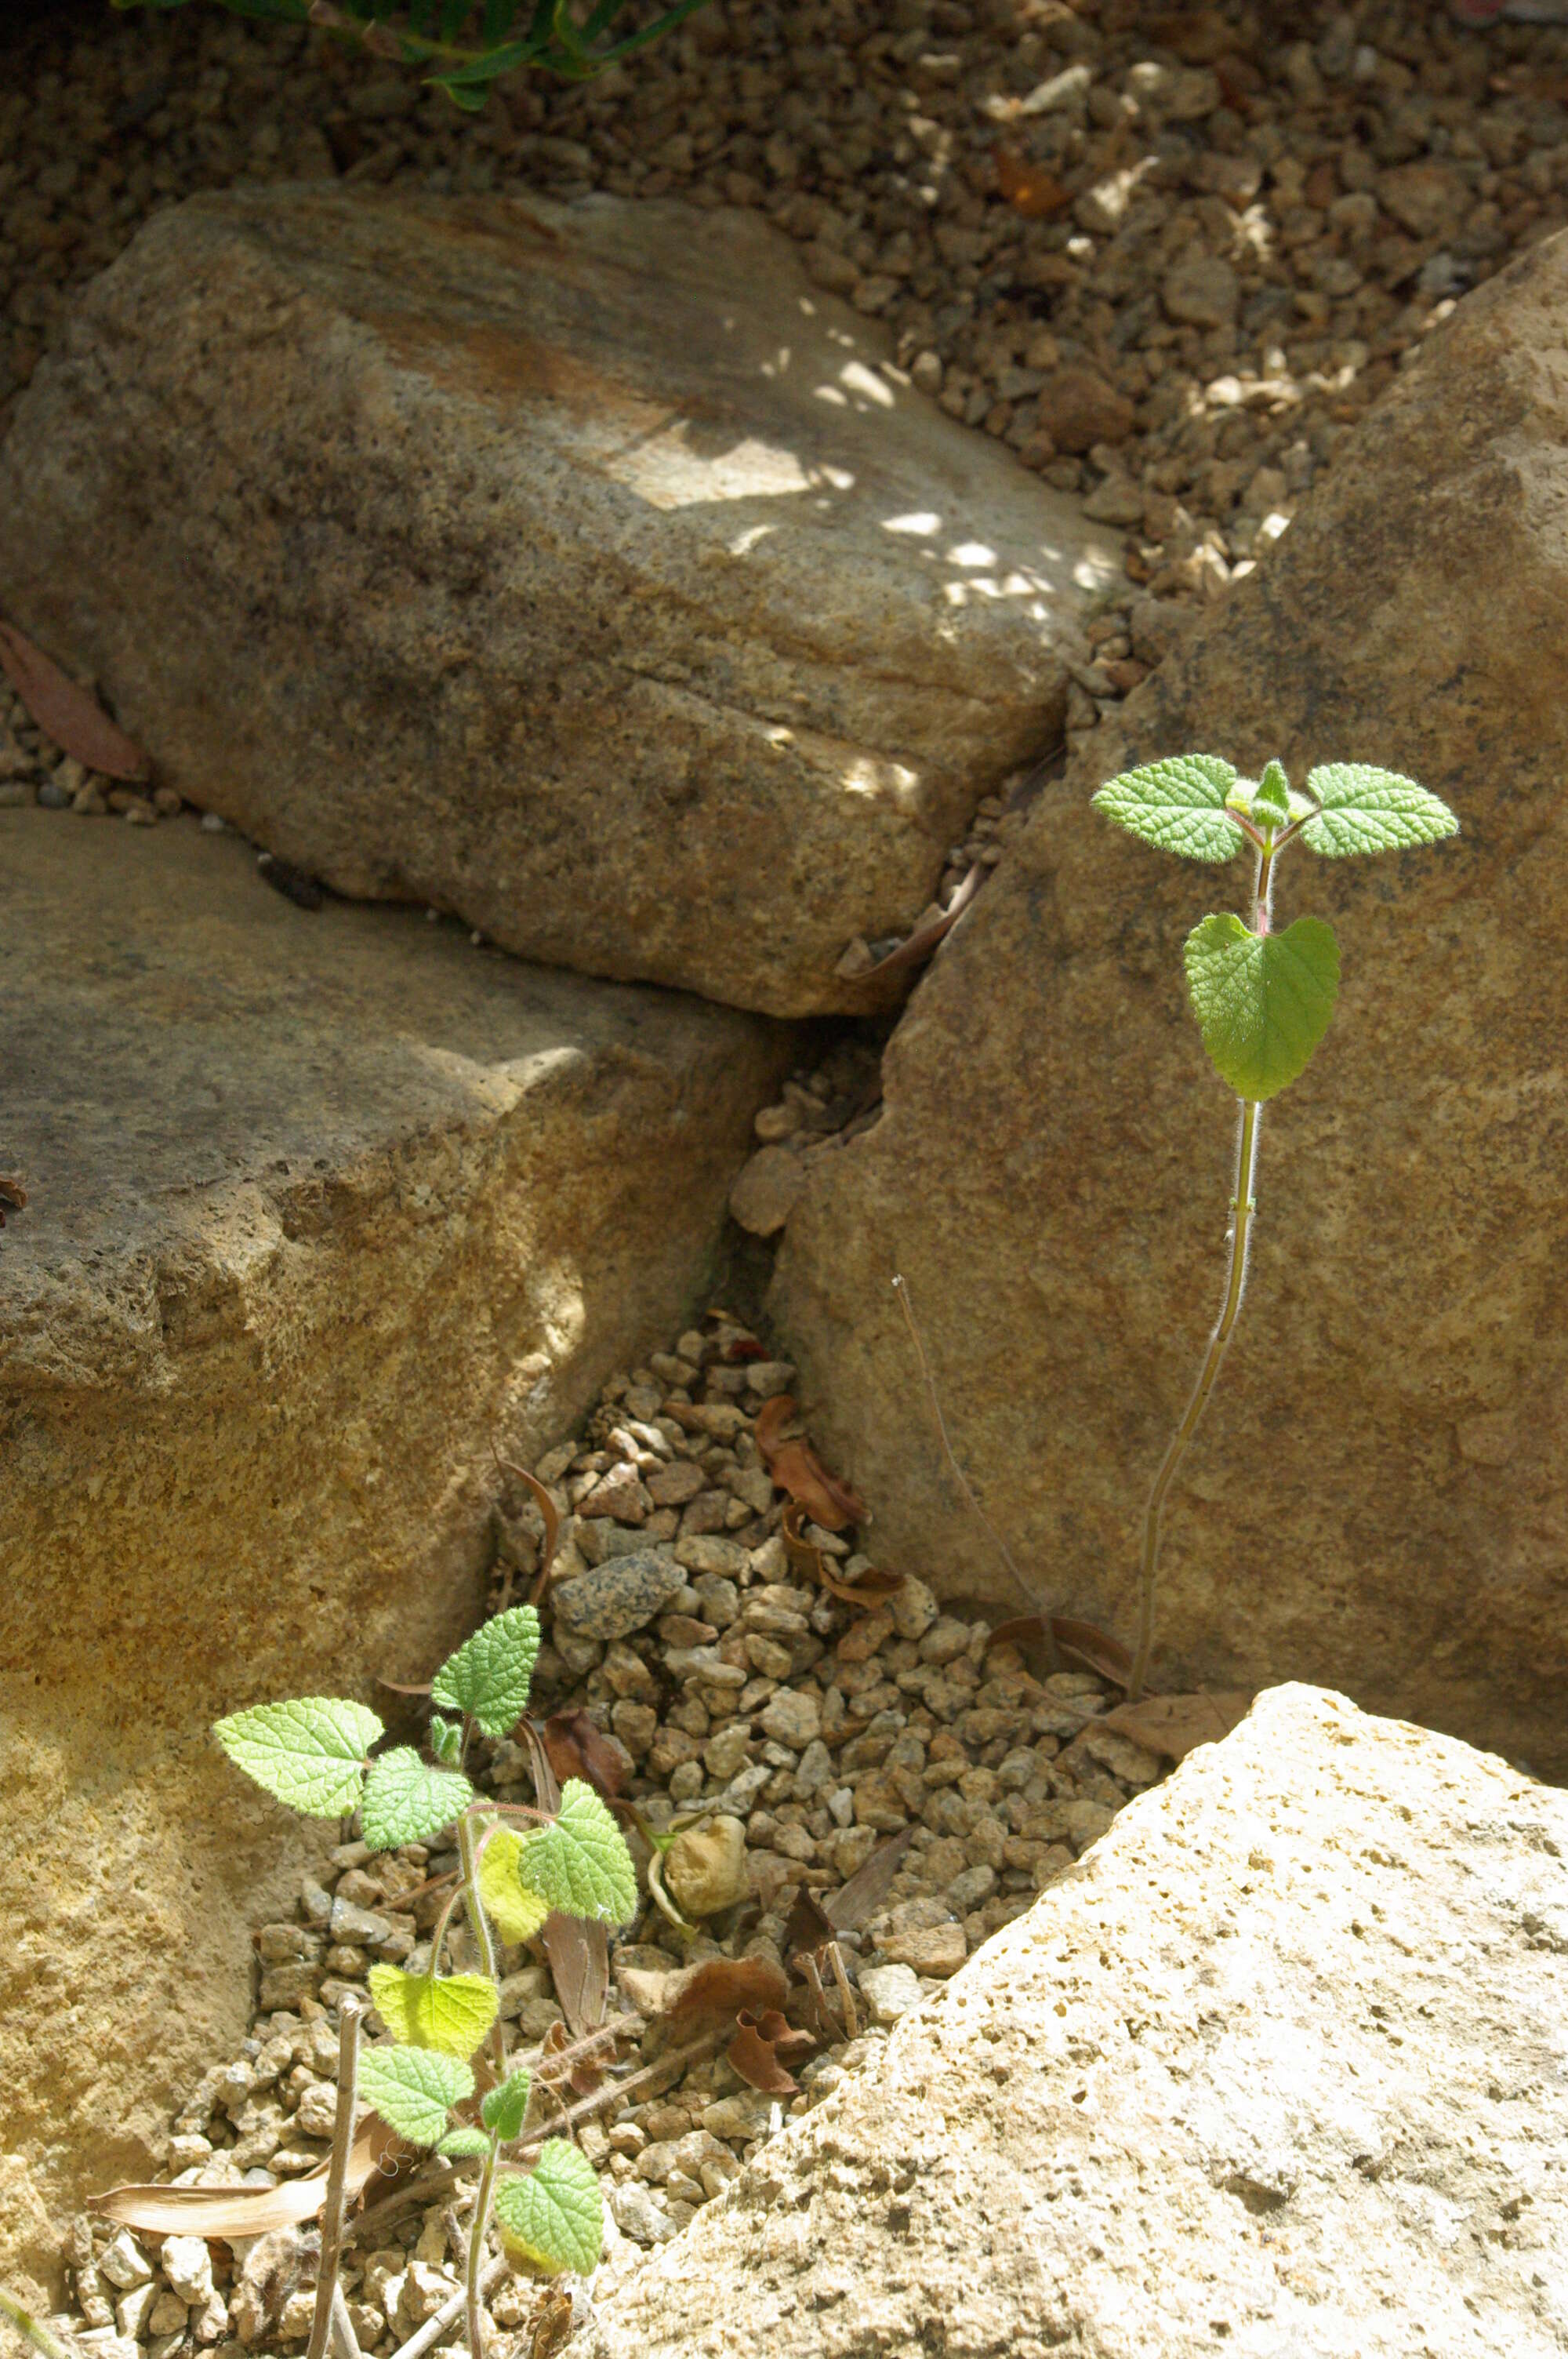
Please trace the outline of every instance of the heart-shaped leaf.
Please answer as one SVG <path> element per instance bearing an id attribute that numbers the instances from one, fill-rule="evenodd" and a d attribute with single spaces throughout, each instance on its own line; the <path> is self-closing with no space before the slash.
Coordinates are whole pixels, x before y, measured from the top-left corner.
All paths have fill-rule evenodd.
<path id="1" fill-rule="evenodd" d="M 1371 766 L 1332 763 L 1313 769 L 1306 783 L 1323 808 L 1303 824 L 1302 836 L 1311 848 L 1323 856 L 1338 857 L 1406 848 L 1439 840 L 1458 831 L 1458 820 L 1446 804 L 1410 778 Z"/>
<path id="2" fill-rule="evenodd" d="M 1332 929 L 1321 919 L 1302 917 L 1281 934 L 1254 936 L 1233 913 L 1207 916 L 1189 935 L 1184 951 L 1189 990 L 1207 1052 L 1222 1078 L 1245 1101 L 1266 1102 L 1299 1076 L 1328 1027 L 1338 987 L 1338 952 Z"/>
<path id="3" fill-rule="evenodd" d="M 523 1884 L 546 1899 L 555 1910 L 614 1925 L 625 1924 L 635 1915 L 638 1904 L 635 1871 L 617 1822 L 596 1792 L 582 1780 L 571 1779 L 563 1786 L 558 1814 L 553 1823 L 524 1839 L 518 1868 Z"/>
<path id="4" fill-rule="evenodd" d="M 552 2274 L 568 2267 L 586 2277 L 597 2264 L 603 2239 L 602 2206 L 597 2176 L 581 2150 L 560 2139 L 550 2139 L 543 2146 L 535 2169 L 527 2177 L 507 2176 L 497 2188 L 495 2206 L 504 2242 Z"/>
<path id="5" fill-rule="evenodd" d="M 362 1810 L 362 1837 L 373 1851 L 391 1850 L 406 1843 L 425 1841 L 450 1824 L 474 1797 L 467 1778 L 454 1772 L 427 1766 L 412 1747 L 398 1747 L 373 1762 L 367 1776 Z"/>
<path id="6" fill-rule="evenodd" d="M 236 1765 L 279 1800 L 306 1814 L 330 1818 L 352 1810 L 360 1799 L 366 1753 L 384 1733 L 383 1723 L 372 1710 L 349 1700 L 311 1697 L 266 1704 L 226 1717 L 214 1725 L 215 1736 Z"/>
<path id="7" fill-rule="evenodd" d="M 368 1978 L 372 1999 L 395 2041 L 462 2060 L 474 2054 L 497 2017 L 498 1987 L 484 1974 L 461 1974 L 446 1977 L 410 1974 L 385 1963 L 372 1966 Z"/>
<path id="8" fill-rule="evenodd" d="M 437 1705 L 470 1714 L 482 1733 L 491 1736 L 506 1735 L 526 1707 L 540 1637 L 539 1617 L 531 1604 L 509 1609 L 481 1625 L 441 1668 L 431 1685 L 432 1700 Z"/>
<path id="9" fill-rule="evenodd" d="M 1186 857 L 1215 862 L 1228 861 L 1242 845 L 1245 837 L 1238 821 L 1225 809 L 1227 796 L 1238 777 L 1233 766 L 1216 756 L 1190 755 L 1162 760 L 1119 775 L 1100 788 L 1092 799 L 1096 809 L 1141 840 Z"/>
<path id="10" fill-rule="evenodd" d="M 451 2107 L 473 2094 L 474 2077 L 468 2064 L 450 2055 L 410 2046 L 366 2048 L 360 2059 L 359 2093 L 386 2124 L 412 2145 L 432 2147 L 444 2136 Z"/>

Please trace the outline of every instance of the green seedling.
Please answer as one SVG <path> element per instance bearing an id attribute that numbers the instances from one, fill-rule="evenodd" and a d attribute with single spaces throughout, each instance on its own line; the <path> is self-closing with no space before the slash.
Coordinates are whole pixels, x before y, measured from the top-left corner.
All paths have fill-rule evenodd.
<path id="1" fill-rule="evenodd" d="M 466 112 L 479 112 L 495 81 L 521 68 L 538 66 L 565 80 L 584 81 L 663 36 L 704 5 L 706 0 L 678 0 L 636 30 L 617 39 L 612 27 L 628 0 L 221 0 L 230 12 L 248 18 L 317 27 L 352 40 L 373 54 L 399 64 L 430 66 L 429 81 Z M 187 4 L 187 0 L 113 0 L 122 12 L 144 7 L 161 14 Z"/>
<path id="2" fill-rule="evenodd" d="M 1249 845 L 1257 857 L 1249 922 L 1232 913 L 1206 916 L 1187 936 L 1184 955 L 1189 995 L 1210 1060 L 1240 1102 L 1226 1295 L 1193 1391 L 1152 1483 L 1144 1516 L 1140 1571 L 1140 1626 L 1128 1700 L 1142 1696 L 1152 1643 L 1162 1516 L 1167 1493 L 1210 1397 L 1242 1303 L 1255 1209 L 1260 1108 L 1301 1074 L 1328 1027 L 1338 991 L 1339 954 L 1333 929 L 1321 919 L 1302 916 L 1278 933 L 1272 927 L 1273 875 L 1281 853 L 1299 840 L 1323 857 L 1337 857 L 1412 848 L 1455 833 L 1459 821 L 1443 801 L 1404 776 L 1360 764 L 1329 764 L 1311 770 L 1303 791 L 1291 788 L 1281 764 L 1271 760 L 1257 781 L 1240 777 L 1230 765 L 1208 755 L 1189 755 L 1136 768 L 1109 780 L 1094 797 L 1095 807 L 1135 837 L 1187 858 L 1219 863 Z"/>
<path id="3" fill-rule="evenodd" d="M 415 1973 L 384 1962 L 369 1970 L 370 1996 L 391 2038 L 359 2052 L 356 2026 L 346 2026 L 339 2081 L 339 2148 L 346 2155 L 357 2093 L 401 2139 L 451 2158 L 476 2158 L 481 2167 L 465 2273 L 470 2359 L 481 2359 L 481 2272 L 492 2207 L 509 2256 L 547 2272 L 591 2270 L 602 2246 L 602 2212 L 596 2174 L 579 2148 L 558 2137 L 543 2142 L 531 2172 L 502 2170 L 503 2151 L 525 2136 L 530 2076 L 509 2062 L 500 2009 L 497 1934 L 509 1942 L 531 1939 L 553 1910 L 619 1927 L 638 1909 L 636 1872 L 616 1821 L 589 1784 L 568 1779 L 553 1813 L 481 1799 L 463 1771 L 473 1733 L 500 1737 L 513 1728 L 526 1706 L 541 1633 L 533 1605 L 511 1608 L 483 1625 L 436 1673 L 428 1745 L 434 1759 L 406 1745 L 372 1754 L 385 1734 L 378 1715 L 355 1701 L 313 1697 L 257 1706 L 218 1722 L 214 1734 L 233 1762 L 275 1797 L 305 1814 L 331 1818 L 358 1810 L 364 1841 L 376 1852 L 455 1834 L 459 1881 L 432 1934 L 428 1967 Z M 442 1973 L 443 1948 L 460 1901 L 483 1971 Z M 324 2263 L 335 2242 L 328 2220 L 310 2359 L 325 2351 L 335 2289 Z M 472 2060 L 488 2042 L 492 2082 L 471 2119 L 477 2083 Z"/>

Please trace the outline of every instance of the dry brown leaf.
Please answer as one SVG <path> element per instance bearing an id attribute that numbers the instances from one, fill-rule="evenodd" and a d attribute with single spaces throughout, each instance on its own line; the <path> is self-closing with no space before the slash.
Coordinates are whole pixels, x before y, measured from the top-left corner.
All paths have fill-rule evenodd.
<path id="1" fill-rule="evenodd" d="M 781 2062 L 773 2047 L 764 2038 L 750 2016 L 741 2017 L 736 2035 L 726 2051 L 726 2060 L 743 2082 L 754 2089 L 772 2094 L 791 2095 L 798 2093 L 798 2084 Z"/>
<path id="2" fill-rule="evenodd" d="M 0 666 L 36 723 L 64 753 L 81 761 L 87 768 L 119 778 L 141 781 L 149 775 L 147 756 L 109 717 L 97 701 L 18 630 L 0 621 Z"/>
<path id="3" fill-rule="evenodd" d="M 610 1744 L 585 1709 L 552 1713 L 540 1729 L 541 1741 L 557 1781 L 577 1777 L 589 1784 L 606 1801 L 615 1799 L 626 1780 L 626 1762 L 619 1748 Z"/>
<path id="4" fill-rule="evenodd" d="M 853 1930 L 878 1907 L 889 1888 L 916 1831 L 913 1825 L 889 1837 L 838 1890 L 827 1896 L 821 1906 L 835 1932 Z"/>
<path id="5" fill-rule="evenodd" d="M 411 1697 L 425 1697 L 430 1694 L 433 1682 L 429 1681 L 416 1683 L 400 1683 L 377 1674 L 376 1684 L 393 1693 Z"/>
<path id="6" fill-rule="evenodd" d="M 602 2021 L 609 1985 L 608 1937 L 602 1922 L 574 1918 L 555 1910 L 546 1920 L 538 1936 L 552 1972 L 557 1999 L 571 2032 L 579 2037 L 596 2029 Z"/>
<path id="7" fill-rule="evenodd" d="M 578 2042 L 572 2040 L 563 2021 L 551 2024 L 541 2045 L 539 2079 L 554 2082 L 564 2077 L 575 2093 L 584 2097 L 593 2094 L 603 2080 L 603 2065 L 595 2054 L 579 2054 Z M 568 2060 L 562 2070 L 555 2070 L 563 2055 Z"/>
<path id="8" fill-rule="evenodd" d="M 782 1518 L 781 1534 L 791 1562 L 805 1571 L 834 1597 L 869 1613 L 904 1585 L 904 1576 L 870 1569 L 851 1583 L 837 1573 L 825 1552 L 806 1538 L 802 1527 L 807 1511 L 798 1500 L 792 1500 Z"/>
<path id="9" fill-rule="evenodd" d="M 1131 1678 L 1131 1658 L 1127 1649 L 1095 1625 L 1073 1618 L 1051 1617 L 1050 1629 L 1059 1653 L 1067 1661 L 1074 1661 L 1114 1684 L 1126 1688 Z"/>
<path id="10" fill-rule="evenodd" d="M 5 1225 L 5 1213 L 7 1210 L 18 1211 L 26 1207 L 27 1201 L 27 1191 L 18 1180 L 10 1176 L 0 1176 L 0 1230 Z"/>
<path id="11" fill-rule="evenodd" d="M 226 2239 L 254 2236 L 302 2223 L 319 2213 L 326 2199 L 328 2165 L 324 2163 L 313 2172 L 274 2188 L 122 2185 L 87 2201 L 86 2210 L 116 2224 L 164 2234 L 190 2234 Z M 348 2198 L 355 2198 L 378 2172 L 385 2172 L 404 2148 L 396 2136 L 373 2113 L 359 2125 L 350 2155 L 345 2184 Z"/>
<path id="12" fill-rule="evenodd" d="M 565 2287 L 557 2286 L 548 2289 L 529 2321 L 528 2359 L 555 2359 L 571 2339 L 574 2322 L 575 2304 L 573 2292 Z"/>
<path id="13" fill-rule="evenodd" d="M 882 958 L 865 966 L 854 979 L 878 980 L 921 963 L 934 953 L 971 902 L 991 871 L 977 863 L 967 874 L 942 915 L 916 927 L 906 938 Z"/>
<path id="14" fill-rule="evenodd" d="M 1255 1690 L 1201 1690 L 1195 1693 L 1147 1696 L 1135 1703 L 1125 1701 L 1094 1721 L 1095 1727 L 1115 1730 L 1153 1753 L 1162 1754 L 1178 1762 L 1199 1745 L 1219 1740 L 1238 1725 L 1250 1709 Z"/>
<path id="15" fill-rule="evenodd" d="M 739 2013 L 737 2034 L 726 2052 L 727 2060 L 742 2080 L 753 2088 L 769 2094 L 792 2095 L 798 2093 L 798 2085 L 787 2069 L 784 2059 L 795 2059 L 813 2051 L 819 2043 L 811 2033 L 793 2027 L 780 2011 L 769 2008 L 759 2017 L 747 2009 Z"/>
<path id="16" fill-rule="evenodd" d="M 783 1953 L 786 1961 L 796 1960 L 800 1955 L 815 1953 L 834 1938 L 835 1927 L 814 1892 L 804 1886 L 797 1888 L 795 1897 L 786 1919 L 782 1945 Z"/>
<path id="17" fill-rule="evenodd" d="M 1046 168 L 1000 146 L 992 151 L 999 192 L 1015 212 L 1024 219 L 1046 219 L 1065 210 L 1072 201 L 1070 193 Z"/>
<path id="18" fill-rule="evenodd" d="M 776 1486 L 784 1491 L 827 1530 L 838 1531 L 865 1519 L 866 1506 L 851 1488 L 831 1474 L 805 1439 L 781 1440 L 782 1430 L 796 1415 L 796 1404 L 791 1396 L 780 1395 L 766 1403 L 756 1419 L 753 1439 Z"/>
<path id="19" fill-rule="evenodd" d="M 543 1537 L 539 1564 L 530 1590 L 530 1602 L 537 1605 L 546 1587 L 559 1536 L 560 1523 L 559 1512 L 546 1487 L 532 1473 L 494 1453 L 498 1466 L 521 1483 L 529 1493 L 542 1518 Z"/>
<path id="20" fill-rule="evenodd" d="M 781 1970 L 763 1958 L 744 1957 L 738 1959 L 710 1959 L 672 1973 L 626 1968 L 619 1977 L 628 2001 L 647 2016 L 685 2023 L 720 2022 L 746 2008 L 758 2013 L 785 2006 L 789 1985 Z"/>

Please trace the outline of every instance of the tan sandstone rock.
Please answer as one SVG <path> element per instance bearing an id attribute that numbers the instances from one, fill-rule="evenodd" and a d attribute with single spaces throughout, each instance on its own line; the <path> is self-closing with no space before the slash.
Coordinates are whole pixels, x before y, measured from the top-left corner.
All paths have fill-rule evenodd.
<path id="1" fill-rule="evenodd" d="M 0 2278 L 52 2274 L 62 2218 L 89 2188 L 147 2173 L 153 2131 L 206 2063 L 232 2054 L 250 2010 L 250 1934 L 338 1835 L 273 1808 L 232 1770 L 206 1733 L 219 1712 L 281 1694 L 347 1690 L 395 1712 L 374 1678 L 422 1678 L 479 1611 L 499 1451 L 526 1460 L 582 1410 L 603 1377 L 678 1325 L 721 1229 L 726 1191 L 787 1046 L 773 1026 L 685 998 L 535 971 L 410 913 L 332 905 L 308 914 L 266 887 L 244 846 L 178 821 L 149 832 L 10 810 L 0 815 L 0 1169 L 23 1169 L 31 1201 L 0 1234 L 0 1746 L 6 1809 L 0 1858 Z"/>
<path id="2" fill-rule="evenodd" d="M 82 299 L 60 357 L 39 371 L 0 454 L 0 607 L 73 666 L 90 665 L 168 781 L 347 894 L 434 902 L 525 956 L 788 1015 L 866 1004 L 833 970 L 849 940 L 908 930 L 982 794 L 1058 741 L 1079 614 L 1119 558 L 1075 507 L 888 372 L 890 332 L 812 285 L 793 245 L 755 216 L 599 198 L 567 210 L 530 199 L 435 200 L 302 185 L 202 195 L 153 222 Z"/>
<path id="3" fill-rule="evenodd" d="M 757 2158 L 601 2310 L 597 2359 L 1047 2359 L 1064 2350 L 1099 2359 L 1557 2359 L 1568 2343 L 1568 2084 L 1562 2067 L 1568 2004 L 1568 1799 L 1454 1741 L 1398 1723 L 1365 1718 L 1338 1695 L 1292 1686 L 1271 1692 L 1224 1745 L 1201 1748 L 932 2000 L 899 2023 L 876 2058 Z"/>
<path id="4" fill-rule="evenodd" d="M 1037 808 L 1022 843 L 944 948 L 889 1049 L 882 1123 L 816 1168 L 787 1229 L 774 1302 L 819 1444 L 875 1508 L 878 1559 L 1001 1601 L 1022 1603 L 940 1462 L 889 1275 L 906 1272 L 957 1450 L 1039 1597 L 1131 1636 L 1141 1504 L 1220 1306 L 1235 1115 L 1184 1003 L 1181 944 L 1203 913 L 1238 904 L 1248 874 L 1184 863 L 1131 842 L 1088 808 L 1092 787 L 1131 761 L 1205 748 L 1250 769 L 1278 753 L 1299 778 L 1314 759 L 1361 759 L 1408 770 L 1459 812 L 1460 838 L 1420 853 L 1326 862 L 1297 850 L 1281 870 L 1280 919 L 1312 909 L 1336 923 L 1345 973 L 1333 1027 L 1304 1077 L 1264 1114 L 1253 1274 L 1234 1344 L 1167 1513 L 1157 1669 L 1162 1683 L 1239 1686 L 1304 1675 L 1560 1772 L 1568 1769 L 1568 1336 L 1561 1276 L 1567 1259 L 1568 706 L 1559 690 L 1568 628 L 1568 242 L 1559 235 L 1470 298 L 1390 393 L 1267 562 L 1126 706 Z"/>

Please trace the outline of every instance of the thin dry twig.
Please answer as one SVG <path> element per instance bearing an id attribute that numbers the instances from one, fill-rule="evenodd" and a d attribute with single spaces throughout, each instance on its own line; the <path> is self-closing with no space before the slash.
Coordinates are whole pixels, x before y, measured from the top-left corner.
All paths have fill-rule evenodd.
<path id="1" fill-rule="evenodd" d="M 349 2159 L 354 2134 L 360 2034 L 363 2007 L 353 1996 L 344 1995 L 340 2007 L 339 2066 L 334 2128 L 325 2201 L 321 2213 L 319 2258 L 315 2306 L 307 2359 L 325 2359 L 333 2323 L 334 2295 L 337 2290 L 343 2239 L 344 2200 Z"/>

